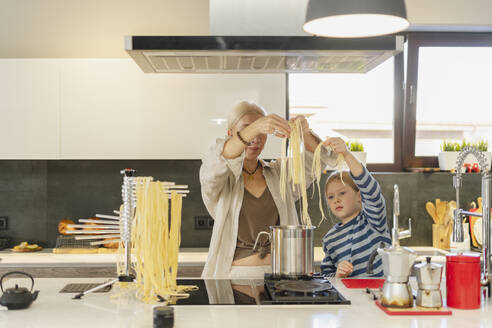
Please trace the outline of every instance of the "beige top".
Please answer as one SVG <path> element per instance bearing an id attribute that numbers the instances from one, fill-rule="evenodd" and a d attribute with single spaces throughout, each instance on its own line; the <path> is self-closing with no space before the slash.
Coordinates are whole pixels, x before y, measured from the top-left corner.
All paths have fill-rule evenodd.
<path id="1" fill-rule="evenodd" d="M 242 205 L 239 216 L 239 224 L 236 248 L 234 256 L 234 261 L 257 253 L 261 254 L 259 258 L 263 258 L 270 253 L 270 242 L 268 236 L 262 235 L 259 239 L 257 249 L 253 252 L 253 247 L 256 239 L 259 232 L 263 231 L 270 232 L 268 227 L 278 225 L 279 221 L 279 216 L 277 208 L 268 187 L 266 187 L 262 194 L 258 198 L 253 195 L 245 188 Z"/>
<path id="2" fill-rule="evenodd" d="M 227 159 L 222 156 L 224 145 L 227 139 L 217 139 L 216 144 L 211 147 L 202 160 L 199 175 L 203 201 L 214 222 L 207 260 L 202 274 L 203 278 L 228 278 L 232 264 L 237 240 L 240 210 L 242 206 L 244 191 L 244 183 L 242 177 L 242 170 L 245 153 L 233 159 Z M 280 161 L 274 160 L 268 163 L 262 161 L 264 178 L 277 208 L 280 219 L 280 225 L 298 225 L 299 221 L 296 213 L 295 202 L 300 197 L 298 193 L 294 193 L 291 188 L 286 188 L 286 201 L 282 200 L 280 194 Z M 321 154 L 321 160 L 323 166 L 336 164 L 337 154 L 327 150 L 323 147 Z M 305 170 L 307 185 L 311 184 L 313 180 L 311 172 L 313 153 L 305 151 Z"/>

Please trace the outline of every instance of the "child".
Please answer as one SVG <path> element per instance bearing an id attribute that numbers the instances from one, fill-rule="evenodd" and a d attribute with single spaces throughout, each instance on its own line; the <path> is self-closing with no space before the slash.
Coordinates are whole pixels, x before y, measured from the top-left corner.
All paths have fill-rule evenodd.
<path id="1" fill-rule="evenodd" d="M 342 183 L 339 171 L 333 173 L 328 177 L 325 188 L 326 198 L 329 209 L 341 222 L 334 225 L 323 238 L 323 249 L 326 255 L 321 264 L 321 271 L 325 276 L 347 277 L 368 276 L 366 272 L 369 257 L 373 250 L 381 246 L 381 241 L 386 246 L 391 245 L 391 239 L 387 225 L 385 201 L 381 193 L 379 184 L 354 156 L 350 152 L 342 138 L 329 138 L 324 143 L 332 148 L 336 153 L 341 154 L 350 170 L 350 173 L 346 171 L 342 172 Z M 381 257 L 379 255 L 374 262 L 373 272 L 370 276 L 383 276 L 383 269 Z"/>

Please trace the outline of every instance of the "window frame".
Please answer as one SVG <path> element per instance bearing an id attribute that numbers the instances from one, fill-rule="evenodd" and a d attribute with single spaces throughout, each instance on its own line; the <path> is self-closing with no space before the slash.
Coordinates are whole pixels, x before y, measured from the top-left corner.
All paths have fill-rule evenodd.
<path id="1" fill-rule="evenodd" d="M 403 84 L 404 80 L 404 55 L 403 52 L 394 56 L 394 73 L 393 86 L 394 90 L 393 127 L 393 135 L 394 145 L 393 150 L 394 156 L 393 163 L 371 163 L 367 164 L 367 170 L 375 172 L 400 172 L 403 170 L 402 153 L 403 127 L 404 90 Z M 289 73 L 286 73 L 286 114 L 287 120 L 290 116 L 289 93 Z"/>
<path id="2" fill-rule="evenodd" d="M 418 73 L 419 51 L 420 47 L 492 47 L 492 33 L 487 32 L 413 32 L 407 34 L 408 54 L 404 112 L 403 119 L 403 142 L 402 146 L 403 162 L 403 169 L 410 170 L 413 168 L 434 167 L 438 167 L 438 156 L 415 156 L 416 134 L 416 121 L 418 89 Z"/>

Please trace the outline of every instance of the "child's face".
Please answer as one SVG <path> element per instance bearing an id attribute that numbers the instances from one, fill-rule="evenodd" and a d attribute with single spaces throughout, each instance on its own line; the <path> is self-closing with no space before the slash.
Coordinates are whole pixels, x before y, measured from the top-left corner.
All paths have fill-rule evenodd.
<path id="1" fill-rule="evenodd" d="M 326 189 L 326 195 L 328 204 L 333 214 L 343 222 L 344 224 L 353 218 L 357 216 L 360 211 L 362 207 L 361 202 L 360 191 L 357 192 L 348 185 L 344 185 L 340 180 L 336 179 L 329 183 Z"/>

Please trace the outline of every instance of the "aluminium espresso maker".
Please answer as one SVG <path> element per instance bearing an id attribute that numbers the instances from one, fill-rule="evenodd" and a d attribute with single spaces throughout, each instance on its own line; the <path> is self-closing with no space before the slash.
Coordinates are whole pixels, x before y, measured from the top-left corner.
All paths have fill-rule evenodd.
<path id="1" fill-rule="evenodd" d="M 372 273 L 373 262 L 377 254 L 382 255 L 382 260 L 385 280 L 381 296 L 381 305 L 388 307 L 405 308 L 413 306 L 413 297 L 412 290 L 409 284 L 409 277 L 411 268 L 417 256 L 413 250 L 400 246 L 399 239 L 411 237 L 411 220 L 409 217 L 409 229 L 405 231 L 400 231 L 398 226 L 399 206 L 399 189 L 395 183 L 394 188 L 393 217 L 392 242 L 392 246 L 387 248 L 379 248 L 371 254 L 368 265 L 367 272 Z"/>
<path id="2" fill-rule="evenodd" d="M 438 308 L 442 306 L 442 296 L 440 286 L 442 275 L 443 267 L 441 264 L 431 263 L 431 257 L 426 257 L 426 262 L 415 265 L 416 271 L 416 275 L 418 283 L 418 287 L 416 303 L 417 306 L 434 308 Z"/>

